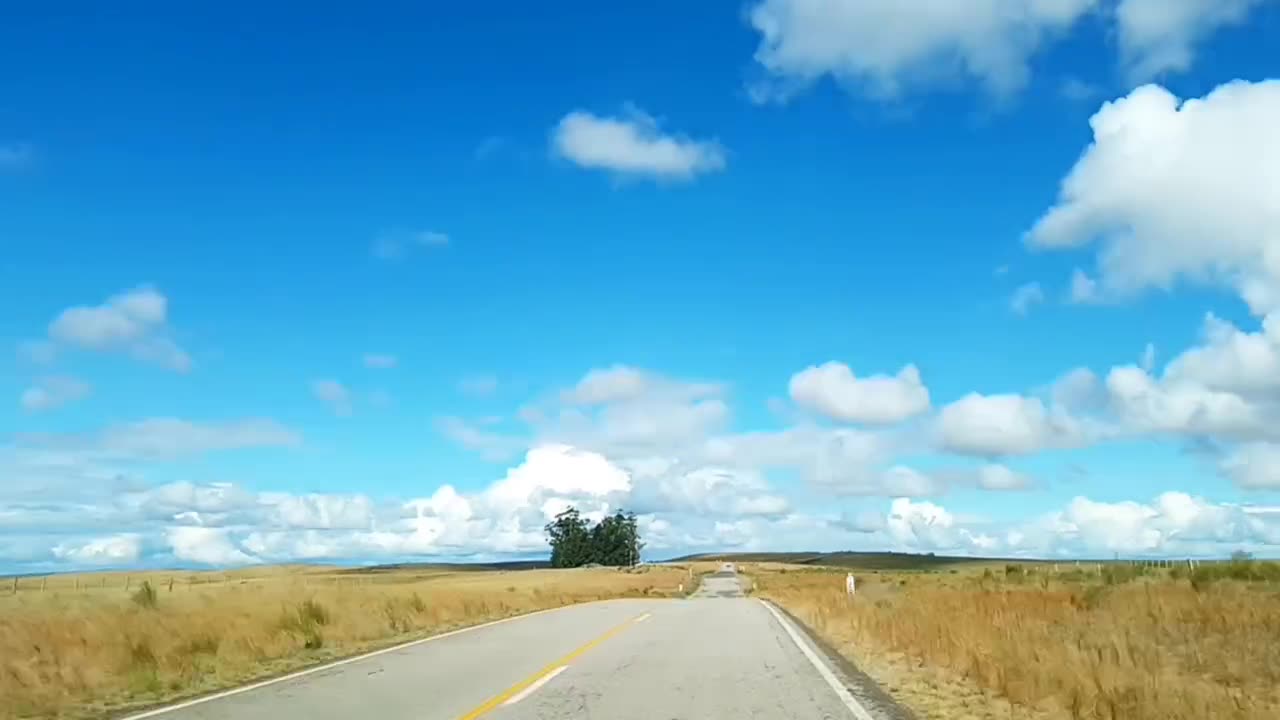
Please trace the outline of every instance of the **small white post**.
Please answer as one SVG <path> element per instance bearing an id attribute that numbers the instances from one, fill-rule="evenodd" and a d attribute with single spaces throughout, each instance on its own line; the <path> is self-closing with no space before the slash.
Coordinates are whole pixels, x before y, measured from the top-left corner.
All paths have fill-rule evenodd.
<path id="1" fill-rule="evenodd" d="M 848 573 L 846 577 L 846 592 L 849 597 L 853 597 L 855 593 L 856 582 L 852 573 Z"/>

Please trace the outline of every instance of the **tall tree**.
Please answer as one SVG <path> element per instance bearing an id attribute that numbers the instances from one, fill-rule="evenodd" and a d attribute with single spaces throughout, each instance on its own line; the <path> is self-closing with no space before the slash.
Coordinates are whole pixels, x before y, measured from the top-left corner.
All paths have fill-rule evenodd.
<path id="1" fill-rule="evenodd" d="M 576 508 L 570 507 L 558 514 L 553 521 L 544 527 L 552 549 L 551 562 L 553 567 L 560 568 L 579 567 L 591 561 L 594 553 L 591 533 L 586 520 L 582 518 Z"/>
<path id="2" fill-rule="evenodd" d="M 589 563 L 613 566 L 632 566 L 638 563 L 643 545 L 640 541 L 636 514 L 620 511 L 605 517 L 592 527 L 582 518 L 576 508 L 571 507 L 556 516 L 555 520 L 546 526 L 548 541 L 552 549 L 551 564 L 555 567 L 576 567 Z"/>

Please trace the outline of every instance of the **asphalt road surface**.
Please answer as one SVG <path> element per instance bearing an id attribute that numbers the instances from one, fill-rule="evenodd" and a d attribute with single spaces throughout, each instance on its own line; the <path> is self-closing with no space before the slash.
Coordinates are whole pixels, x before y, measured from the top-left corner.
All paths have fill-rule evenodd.
<path id="1" fill-rule="evenodd" d="M 888 717 L 859 696 L 859 681 L 807 637 L 803 629 L 773 607 L 742 595 L 739 577 L 728 571 L 709 576 L 693 598 L 673 600 L 613 600 L 569 607 L 487 625 L 132 717 L 168 720 L 334 720 L 557 719 L 644 720 L 777 718 L 881 720 Z"/>

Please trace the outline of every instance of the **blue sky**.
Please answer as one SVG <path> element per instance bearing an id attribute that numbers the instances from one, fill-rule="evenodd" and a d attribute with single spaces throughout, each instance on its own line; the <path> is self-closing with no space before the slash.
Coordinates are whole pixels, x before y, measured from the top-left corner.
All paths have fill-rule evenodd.
<path id="1" fill-rule="evenodd" d="M 514 556 L 540 552 L 542 522 L 567 502 L 591 511 L 640 510 L 653 557 L 707 549 L 875 549 L 1047 556 L 1278 554 L 1280 537 L 1280 200 L 1280 55 L 1280 5 L 1271 1 L 997 0 L 974 4 L 758 0 L 744 3 L 647 3 L 643 9 L 574 2 L 543 8 L 309 6 L 307 13 L 230 3 L 199 11 L 143 2 L 107 14 L 19 8 L 0 31 L 0 162 L 1 320 L 0 380 L 13 399 L 0 407 L 0 570 Z"/>

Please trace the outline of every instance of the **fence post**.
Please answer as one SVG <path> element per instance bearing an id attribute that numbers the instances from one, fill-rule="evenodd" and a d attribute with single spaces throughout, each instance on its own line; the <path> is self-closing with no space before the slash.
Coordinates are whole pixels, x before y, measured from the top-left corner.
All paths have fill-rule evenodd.
<path id="1" fill-rule="evenodd" d="M 126 575 L 126 579 L 125 588 L 126 592 L 130 590 L 131 584 L 131 576 Z"/>
<path id="2" fill-rule="evenodd" d="M 12 594 L 16 595 L 18 591 L 19 578 L 15 575 L 12 580 Z"/>
<path id="3" fill-rule="evenodd" d="M 41 593 L 45 592 L 47 584 L 48 577 L 44 576 L 41 580 Z"/>

